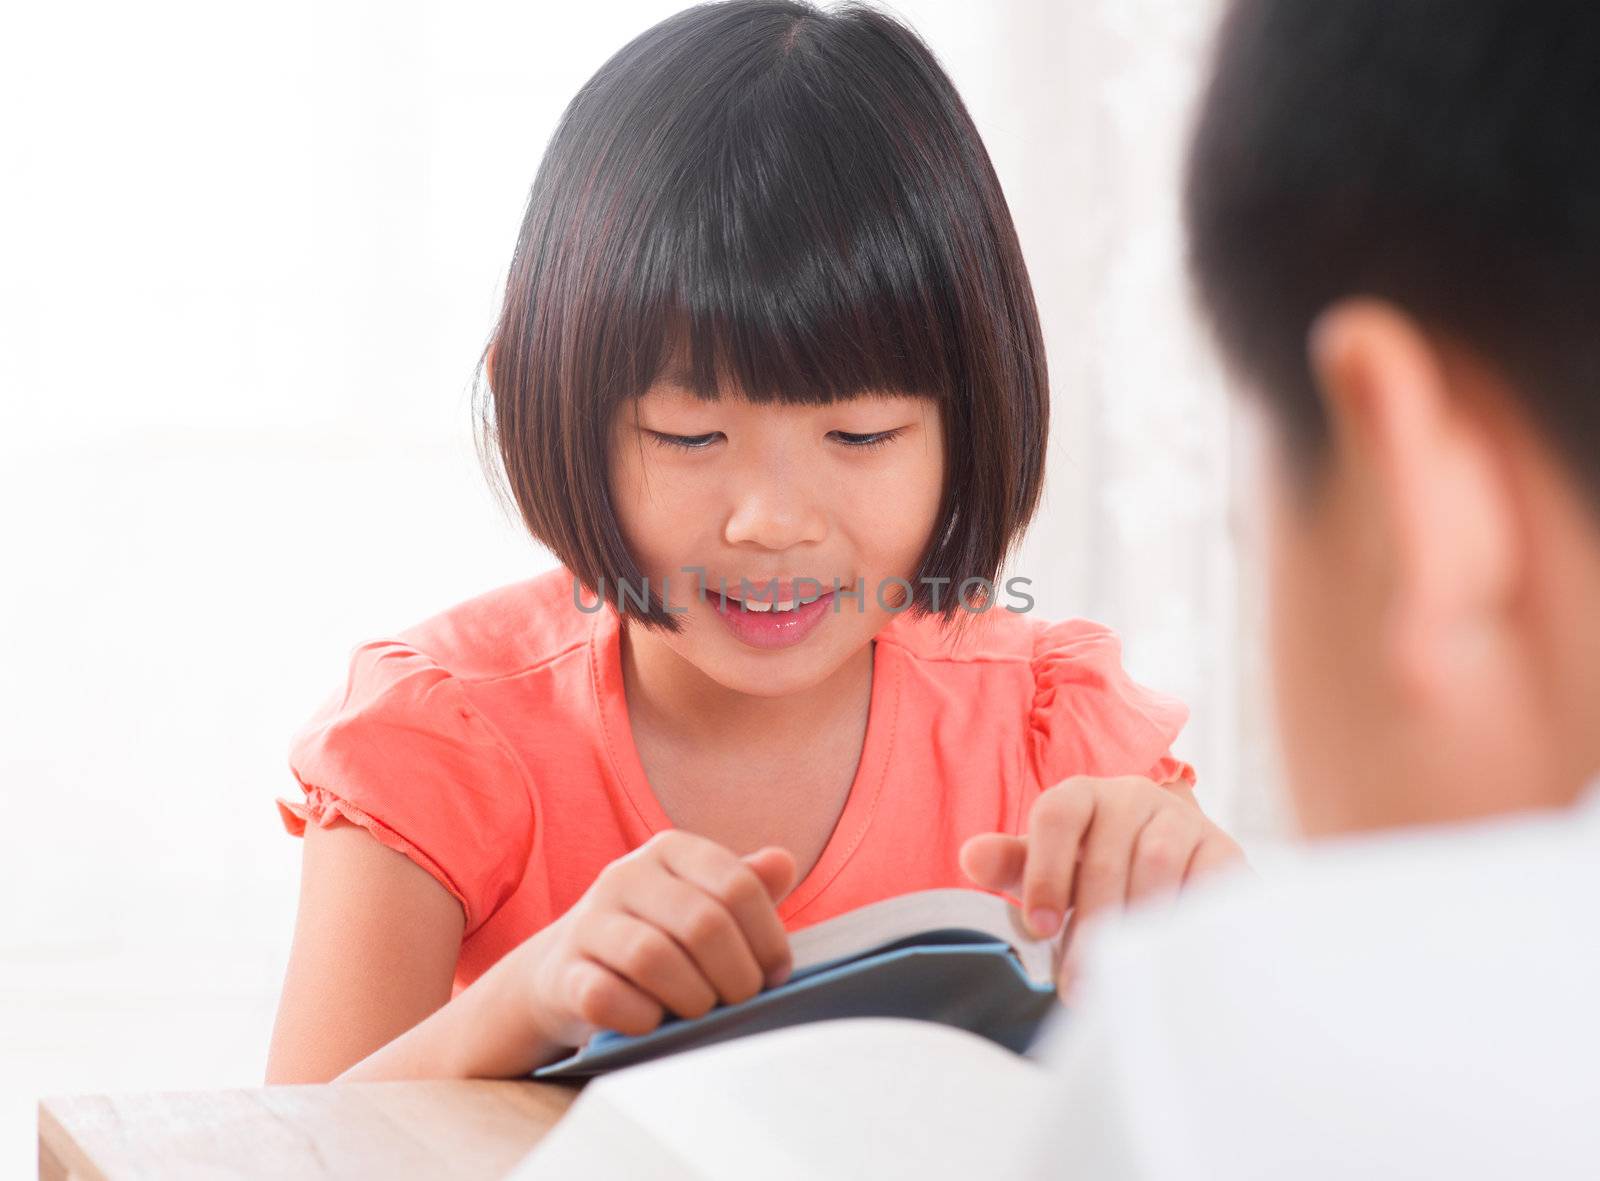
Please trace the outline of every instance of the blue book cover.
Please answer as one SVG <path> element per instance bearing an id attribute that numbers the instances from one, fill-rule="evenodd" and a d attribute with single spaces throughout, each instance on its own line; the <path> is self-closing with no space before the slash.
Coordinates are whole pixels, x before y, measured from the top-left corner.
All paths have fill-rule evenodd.
<path id="1" fill-rule="evenodd" d="M 602 1030 L 570 1056 L 535 1070 L 538 1079 L 582 1078 L 681 1051 L 788 1026 L 842 1017 L 896 1017 L 929 1020 L 973 1032 L 1019 1053 L 1027 1048 L 1056 1000 L 1054 981 L 1063 937 L 1037 941 L 1025 931 L 1016 907 L 1000 896 L 966 889 L 925 890 L 871 904 L 791 934 L 794 970 L 789 980 L 736 1005 L 721 1005 L 695 1020 L 670 1017 L 648 1034 L 633 1036 Z"/>

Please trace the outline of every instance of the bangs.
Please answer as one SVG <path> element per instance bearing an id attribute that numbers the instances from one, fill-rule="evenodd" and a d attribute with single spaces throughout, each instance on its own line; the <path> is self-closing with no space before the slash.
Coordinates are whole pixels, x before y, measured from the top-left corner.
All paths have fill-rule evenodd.
<path id="1" fill-rule="evenodd" d="M 864 112 L 844 111 L 794 69 L 775 75 L 773 96 L 756 96 L 727 114 L 708 173 L 685 184 L 646 232 L 648 255 L 675 260 L 662 345 L 674 364 L 670 376 L 699 397 L 714 397 L 727 382 L 754 402 L 824 403 L 866 391 L 897 391 L 947 399 L 959 382 L 961 325 L 950 298 L 961 286 L 949 247 L 953 237 L 907 189 L 906 162 L 894 138 Z"/>
<path id="2" fill-rule="evenodd" d="M 825 201 L 804 202 L 812 223 L 795 225 L 791 209 L 760 200 L 766 194 L 715 190 L 727 180 L 718 176 L 682 218 L 665 218 L 656 231 L 664 238 L 674 237 L 687 225 L 696 245 L 677 252 L 676 287 L 653 315 L 649 310 L 618 325 L 620 338 L 637 340 L 641 354 L 658 358 L 655 369 L 623 394 L 639 395 L 661 379 L 708 400 L 731 390 L 756 403 L 824 404 L 868 392 L 910 393 L 947 401 L 956 394 L 965 367 L 956 345 L 961 335 L 941 293 L 951 291 L 946 258 L 931 254 L 912 256 L 881 245 L 915 228 L 895 209 L 827 207 Z M 724 211 L 734 203 L 746 206 L 731 214 Z"/>
<path id="3" fill-rule="evenodd" d="M 788 17 L 793 36 L 750 39 L 710 82 L 659 106 L 617 113 L 642 132 L 618 143 L 612 192 L 594 195 L 610 229 L 578 241 L 574 272 L 595 276 L 592 287 L 576 291 L 595 306 L 580 318 L 605 338 L 573 342 L 595 356 L 612 347 L 651 364 L 626 364 L 607 390 L 607 402 L 638 395 L 663 376 L 705 399 L 733 388 L 752 401 L 821 404 L 868 391 L 899 391 L 948 400 L 974 366 L 962 351 L 990 314 L 962 304 L 983 297 L 968 271 L 995 252 L 973 233 L 983 222 L 985 161 L 929 158 L 927 114 L 953 100 L 892 55 L 857 61 L 806 21 Z M 654 105 L 661 97 L 647 87 L 639 96 Z"/>

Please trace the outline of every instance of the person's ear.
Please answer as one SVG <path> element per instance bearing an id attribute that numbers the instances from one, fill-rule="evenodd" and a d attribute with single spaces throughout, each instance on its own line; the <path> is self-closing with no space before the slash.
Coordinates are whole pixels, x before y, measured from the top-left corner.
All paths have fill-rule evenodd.
<path id="1" fill-rule="evenodd" d="M 485 373 L 490 390 L 493 391 L 496 387 L 494 371 L 498 346 L 498 339 L 489 345 L 485 355 Z"/>
<path id="2" fill-rule="evenodd" d="M 1381 301 L 1354 298 L 1329 306 L 1314 323 L 1309 340 L 1310 364 L 1325 403 L 1336 467 L 1352 479 L 1386 578 L 1382 648 L 1386 666 L 1404 699 L 1427 707 L 1487 674 L 1519 573 L 1515 523 L 1517 504 L 1492 424 L 1475 401 L 1453 386 L 1453 368 L 1435 340 L 1398 307 Z"/>

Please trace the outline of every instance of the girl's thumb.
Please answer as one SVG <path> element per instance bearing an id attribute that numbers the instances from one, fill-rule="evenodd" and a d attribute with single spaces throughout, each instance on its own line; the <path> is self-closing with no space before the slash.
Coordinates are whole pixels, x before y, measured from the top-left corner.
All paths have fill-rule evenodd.
<path id="1" fill-rule="evenodd" d="M 795 859 L 787 850 L 777 846 L 765 846 L 741 858 L 758 875 L 774 902 L 778 901 L 793 886 L 796 869 Z"/>

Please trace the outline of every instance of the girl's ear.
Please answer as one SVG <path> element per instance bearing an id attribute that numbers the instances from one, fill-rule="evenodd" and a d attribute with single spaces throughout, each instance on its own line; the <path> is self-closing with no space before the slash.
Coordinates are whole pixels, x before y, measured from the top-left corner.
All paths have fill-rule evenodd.
<path id="1" fill-rule="evenodd" d="M 498 340 L 490 343 L 485 360 L 485 372 L 491 392 L 495 387 L 494 369 L 498 345 Z"/>
<path id="2" fill-rule="evenodd" d="M 1451 695 L 1491 671 L 1481 666 L 1495 648 L 1520 573 L 1515 533 L 1516 493 L 1508 484 L 1491 423 L 1453 383 L 1452 369 L 1437 343 L 1400 309 L 1377 300 L 1359 299 L 1335 304 L 1320 315 L 1310 334 L 1310 359 L 1330 422 L 1334 458 L 1360 505 L 1356 525 L 1378 549 L 1376 567 L 1384 581 L 1382 651 L 1387 673 L 1406 700 L 1426 710 L 1447 709 Z"/>

